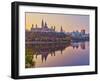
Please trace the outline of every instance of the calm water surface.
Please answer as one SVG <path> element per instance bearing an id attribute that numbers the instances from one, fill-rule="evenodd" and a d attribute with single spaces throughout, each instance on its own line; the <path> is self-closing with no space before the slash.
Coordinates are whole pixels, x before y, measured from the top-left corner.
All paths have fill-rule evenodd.
<path id="1" fill-rule="evenodd" d="M 28 68 L 43 67 L 53 67 L 68 66 L 74 66 L 85 65 L 89 65 L 89 42 L 87 41 L 83 42 L 75 42 L 59 43 L 48 43 L 34 44 L 30 43 L 32 44 L 26 44 L 26 48 L 25 48 L 26 50 L 25 53 L 26 51 L 25 56 L 25 67 Z"/>

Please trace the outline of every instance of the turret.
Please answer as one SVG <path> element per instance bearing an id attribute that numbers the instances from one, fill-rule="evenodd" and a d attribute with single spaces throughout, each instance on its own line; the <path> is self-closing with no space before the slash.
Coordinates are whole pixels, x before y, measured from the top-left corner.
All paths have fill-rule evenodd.
<path id="1" fill-rule="evenodd" d="M 34 24 L 32 24 L 31 29 L 31 31 L 34 27 Z"/>
<path id="2" fill-rule="evenodd" d="M 37 25 L 36 23 L 36 27 L 37 29 Z"/>
<path id="3" fill-rule="evenodd" d="M 34 24 L 32 24 L 32 28 L 34 28 Z"/>

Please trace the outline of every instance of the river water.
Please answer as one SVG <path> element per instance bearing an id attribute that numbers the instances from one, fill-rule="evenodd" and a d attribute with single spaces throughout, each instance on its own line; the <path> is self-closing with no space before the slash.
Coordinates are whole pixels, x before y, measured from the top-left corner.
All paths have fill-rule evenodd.
<path id="1" fill-rule="evenodd" d="M 89 41 L 79 41 L 77 42 L 58 43 L 51 43 L 35 44 L 28 44 L 24 45 L 26 46 L 25 50 L 26 48 L 25 53 L 25 67 L 28 68 L 33 68 L 48 67 L 55 67 L 70 66 L 76 66 L 89 65 Z"/>

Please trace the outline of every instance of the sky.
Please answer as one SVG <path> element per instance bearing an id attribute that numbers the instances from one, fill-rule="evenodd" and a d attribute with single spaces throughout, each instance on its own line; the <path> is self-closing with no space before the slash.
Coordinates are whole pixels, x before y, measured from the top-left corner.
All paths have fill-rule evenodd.
<path id="1" fill-rule="evenodd" d="M 89 34 L 89 15 L 84 15 L 70 14 L 60 14 L 56 13 L 58 14 L 44 13 L 38 13 L 30 12 L 26 12 L 25 15 L 25 26 L 27 27 L 24 27 L 28 30 L 30 30 L 32 26 L 33 23 L 35 28 L 36 23 L 38 27 L 41 27 L 41 23 L 43 18 L 43 21 L 47 23 L 48 27 L 51 28 L 51 26 L 55 26 L 56 29 L 54 30 L 59 31 L 60 31 L 62 25 L 63 30 L 66 32 L 72 32 L 77 30 L 80 31 L 83 29 L 85 29 L 87 34 L 88 32 Z"/>

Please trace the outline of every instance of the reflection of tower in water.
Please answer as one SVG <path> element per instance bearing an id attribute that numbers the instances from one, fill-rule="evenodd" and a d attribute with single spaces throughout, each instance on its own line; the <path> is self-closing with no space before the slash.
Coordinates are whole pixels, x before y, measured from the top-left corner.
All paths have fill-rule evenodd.
<path id="1" fill-rule="evenodd" d="M 62 52 L 66 47 L 70 46 L 70 43 L 58 43 L 60 44 L 56 43 L 51 43 L 53 44 L 26 44 L 26 49 L 29 49 L 27 50 L 31 49 L 31 51 L 27 52 L 30 54 L 31 53 L 33 57 L 33 61 L 37 61 L 36 60 L 38 57 L 39 54 L 41 57 L 41 62 L 46 62 L 48 57 L 48 55 L 55 56 L 56 56 L 56 52 L 55 54 L 56 51 L 61 51 L 61 55 L 62 53 Z"/>
<path id="2" fill-rule="evenodd" d="M 45 59 L 46 62 L 48 55 L 48 53 L 44 52 L 40 54 L 42 54 L 41 59 L 42 59 L 42 63 Z"/>
<path id="3" fill-rule="evenodd" d="M 36 48 L 34 45 L 33 50 L 36 50 L 37 53 L 36 54 L 32 54 L 37 56 L 40 55 L 41 55 L 41 59 L 43 63 L 45 60 L 45 63 L 49 54 L 52 56 L 56 56 L 55 52 L 59 50 L 61 51 L 61 55 L 62 53 L 62 52 L 66 47 L 68 45 L 64 44 L 59 44 L 61 45 L 55 44 L 43 44 L 45 45 L 40 45 L 39 48 Z M 37 46 L 38 46 L 38 45 L 37 44 Z"/>
<path id="4" fill-rule="evenodd" d="M 26 60 L 25 61 L 25 67 L 28 68 L 36 67 L 38 58 L 39 55 L 40 57 L 39 58 L 41 61 L 41 63 L 45 63 L 48 59 L 48 57 L 49 55 L 53 57 L 57 55 L 56 51 L 61 51 L 61 54 L 63 54 L 63 50 L 67 49 L 66 48 L 71 46 L 71 48 L 72 46 L 74 50 L 75 48 L 78 49 L 84 49 L 82 50 L 86 49 L 85 44 L 85 42 L 76 42 L 70 43 L 72 42 L 68 43 L 63 43 L 59 44 L 61 43 L 57 44 L 59 43 L 55 44 L 57 43 L 47 44 L 26 44 L 26 50 L 28 50 L 25 56 L 30 59 Z M 28 57 L 26 56 L 30 56 L 30 58 Z M 29 62 L 26 62 L 27 61 Z"/>
<path id="5" fill-rule="evenodd" d="M 85 42 L 82 42 L 80 45 L 81 48 L 83 49 L 87 48 L 85 46 Z"/>

